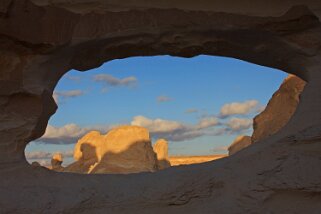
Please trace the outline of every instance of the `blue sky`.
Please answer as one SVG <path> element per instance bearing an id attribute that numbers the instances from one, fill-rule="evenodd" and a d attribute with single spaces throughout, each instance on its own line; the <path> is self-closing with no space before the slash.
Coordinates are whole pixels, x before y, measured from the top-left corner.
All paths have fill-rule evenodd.
<path id="1" fill-rule="evenodd" d="M 281 71 L 230 58 L 207 56 L 200 56 L 192 58 L 184 58 L 165 56 L 155 56 L 153 57 L 136 57 L 111 61 L 98 68 L 86 72 L 70 71 L 62 78 L 55 90 L 55 97 L 58 101 L 59 108 L 49 122 L 52 127 L 48 141 L 32 143 L 26 149 L 27 153 L 39 154 L 43 152 L 52 153 L 58 151 L 66 153 L 66 158 L 70 156 L 77 138 L 86 130 L 97 129 L 104 131 L 114 125 L 125 124 L 144 124 L 151 129 L 152 137 L 169 137 L 169 154 L 174 155 L 202 155 L 224 153 L 227 146 L 231 144 L 236 136 L 240 134 L 251 134 L 252 130 L 248 125 L 243 129 L 232 129 L 227 125 L 232 118 L 250 120 L 266 105 L 272 94 L 276 91 L 287 74 Z M 168 131 L 166 135 L 157 127 L 160 123 L 166 125 L 168 124 L 179 129 Z M 235 105 L 225 106 L 229 111 L 233 111 L 233 107 L 240 107 L 244 112 L 232 112 L 222 115 L 222 107 L 232 103 L 239 103 Z M 77 132 L 70 139 L 66 136 L 73 131 Z M 201 121 L 206 122 L 205 128 L 200 128 Z M 67 129 L 60 129 L 69 124 L 75 124 Z M 56 136 L 54 132 L 61 133 Z M 190 136 L 185 139 L 184 135 Z"/>

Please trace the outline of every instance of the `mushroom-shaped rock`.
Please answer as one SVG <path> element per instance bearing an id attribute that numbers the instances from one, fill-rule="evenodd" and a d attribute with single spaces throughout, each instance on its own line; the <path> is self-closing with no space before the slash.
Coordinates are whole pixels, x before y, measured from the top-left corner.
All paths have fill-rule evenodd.
<path id="1" fill-rule="evenodd" d="M 57 153 L 55 154 L 54 154 L 51 160 L 52 170 L 60 172 L 64 171 L 64 167 L 62 167 L 63 159 L 63 157 L 61 153 Z"/>
<path id="2" fill-rule="evenodd" d="M 229 153 L 229 155 L 232 155 L 241 150 L 249 146 L 250 144 L 251 146 L 252 141 L 250 136 L 238 136 L 231 145 L 230 145 L 228 149 Z"/>
<path id="3" fill-rule="evenodd" d="M 67 167 L 67 171 L 83 173 L 118 173 L 123 174 L 157 170 L 157 160 L 151 144 L 148 130 L 142 127 L 136 126 L 120 126 L 109 131 L 106 135 L 102 135 L 98 132 L 94 131 L 89 133 L 79 140 L 75 146 L 74 155 L 76 162 Z"/>
<path id="4" fill-rule="evenodd" d="M 171 166 L 169 161 L 168 152 L 168 142 L 164 139 L 158 139 L 154 145 L 153 147 L 155 154 L 156 152 L 157 157 L 157 161 L 158 169 L 163 169 L 167 168 Z"/>

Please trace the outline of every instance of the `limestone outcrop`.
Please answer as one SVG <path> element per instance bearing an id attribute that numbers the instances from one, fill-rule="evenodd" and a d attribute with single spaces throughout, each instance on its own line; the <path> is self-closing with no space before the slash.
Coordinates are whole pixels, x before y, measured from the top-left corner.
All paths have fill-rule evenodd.
<path id="1" fill-rule="evenodd" d="M 154 143 L 153 149 L 156 154 L 157 158 L 157 164 L 159 170 L 167 168 L 171 166 L 169 161 L 168 150 L 168 142 L 164 139 L 158 139 L 155 144 Z"/>
<path id="2" fill-rule="evenodd" d="M 305 86 L 306 82 L 298 77 L 294 75 L 289 75 L 283 82 L 280 87 L 273 95 L 266 107 L 265 110 L 255 117 L 253 121 L 253 127 L 252 142 L 255 143 L 260 141 L 274 134 L 287 124 L 293 115 L 296 110 L 300 100 L 300 96 Z"/>
<path id="3" fill-rule="evenodd" d="M 232 155 L 241 150 L 251 145 L 252 143 L 251 136 L 238 136 L 234 141 L 228 148 L 229 155 Z"/>
<path id="4" fill-rule="evenodd" d="M 142 127 L 136 126 L 120 126 L 109 131 L 106 135 L 101 135 L 98 131 L 93 131 L 87 134 L 79 140 L 75 146 L 74 153 L 75 162 L 68 166 L 65 171 L 70 172 L 98 174 L 124 174 L 142 172 L 152 172 L 157 170 L 157 159 L 152 147 L 148 130 Z"/>
<path id="5" fill-rule="evenodd" d="M 55 0 L 51 1 L 33 0 L 5 0 L 0 3 L 0 190 L 0 206 L 3 213 L 146 213 L 205 213 L 315 213 L 321 210 L 321 167 L 321 92 L 321 2 L 314 0 L 272 1 L 228 0 L 170 0 L 158 1 L 134 0 Z M 71 173 L 59 173 L 40 167 L 33 167 L 27 163 L 24 153 L 26 145 L 44 134 L 49 118 L 55 113 L 57 106 L 52 96 L 55 87 L 62 76 L 72 69 L 83 71 L 98 67 L 108 61 L 136 56 L 168 55 L 182 57 L 193 57 L 201 54 L 231 57 L 253 63 L 278 69 L 296 75 L 307 82 L 296 111 L 286 125 L 273 135 L 229 157 L 199 165 L 182 166 L 153 173 L 142 173 L 130 175 L 82 175 Z"/>

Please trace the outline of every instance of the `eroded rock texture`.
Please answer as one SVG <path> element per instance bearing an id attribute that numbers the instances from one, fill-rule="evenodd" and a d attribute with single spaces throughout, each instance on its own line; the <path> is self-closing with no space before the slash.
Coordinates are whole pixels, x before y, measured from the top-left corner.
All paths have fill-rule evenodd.
<path id="1" fill-rule="evenodd" d="M 75 146 L 74 157 L 76 161 L 67 167 L 66 167 L 65 171 L 89 174 L 124 174 L 142 172 L 152 172 L 158 170 L 156 156 L 153 150 L 148 130 L 142 127 L 134 126 L 120 126 L 109 131 L 106 135 L 101 135 L 98 131 L 93 131 L 87 134 L 79 140 Z"/>
<path id="2" fill-rule="evenodd" d="M 321 53 L 320 2 L 314 0 L 272 1 L 200 0 L 131 1 L 127 0 L 56 0 L 52 1 L 28 0 L 5 0 L 0 3 L 0 188 L 0 205 L 2 213 L 176 213 L 315 213 L 320 210 L 321 144 Z M 25 146 L 31 141 L 40 137 L 44 132 L 49 118 L 57 108 L 52 95 L 54 88 L 61 76 L 71 69 L 86 70 L 97 67 L 110 60 L 135 56 L 164 55 L 190 57 L 202 54 L 232 57 L 254 63 L 279 69 L 296 75 L 307 82 L 296 110 L 289 122 L 273 135 L 230 157 L 204 164 L 165 169 L 155 173 L 145 173 L 130 175 L 83 175 L 68 173 L 59 173 L 39 167 L 33 167 L 26 162 L 24 154 Z"/>

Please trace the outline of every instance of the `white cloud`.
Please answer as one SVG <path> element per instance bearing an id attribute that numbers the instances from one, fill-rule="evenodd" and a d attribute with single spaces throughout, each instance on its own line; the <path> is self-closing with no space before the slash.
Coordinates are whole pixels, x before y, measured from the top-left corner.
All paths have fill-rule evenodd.
<path id="1" fill-rule="evenodd" d="M 246 130 L 252 127 L 253 121 L 252 119 L 242 118 L 231 118 L 227 123 L 227 125 L 231 130 L 236 132 Z"/>
<path id="2" fill-rule="evenodd" d="M 249 101 L 241 102 L 235 102 L 227 104 L 224 105 L 221 109 L 220 114 L 222 117 L 226 117 L 232 115 L 244 115 L 248 114 L 253 111 L 255 111 L 258 107 L 259 102 L 256 100 L 247 100 Z"/>
<path id="3" fill-rule="evenodd" d="M 150 119 L 143 116 L 137 116 L 132 119 L 131 125 L 136 125 L 144 127 L 148 129 L 153 137 L 158 138 L 164 138 L 170 141 L 181 141 L 196 138 L 203 135 L 207 135 L 207 129 L 215 126 L 220 124 L 217 119 L 213 117 L 205 118 L 202 119 L 195 125 L 186 124 L 175 121 L 166 120 L 162 119 Z"/>
<path id="4" fill-rule="evenodd" d="M 103 83 L 104 84 L 107 86 L 131 86 L 137 83 L 137 78 L 133 76 L 128 77 L 124 78 L 118 78 L 111 76 L 113 75 L 105 74 L 98 74 L 93 77 L 93 79 L 94 81 Z"/>
<path id="5" fill-rule="evenodd" d="M 52 156 L 52 154 L 48 152 L 40 151 L 36 151 L 32 152 L 26 152 L 26 158 L 29 159 L 44 159 L 51 158 Z"/>
<path id="6" fill-rule="evenodd" d="M 158 104 L 159 103 L 172 101 L 173 99 L 167 96 L 161 95 L 163 96 L 158 96 L 157 99 Z"/>
<path id="7" fill-rule="evenodd" d="M 37 151 L 32 151 L 30 152 L 26 152 L 26 158 L 29 159 L 33 160 L 42 159 L 51 159 L 55 153 L 59 153 L 65 158 L 73 157 L 73 151 L 69 151 L 59 152 L 61 151 L 53 152 Z"/>
<path id="8" fill-rule="evenodd" d="M 56 94 L 57 95 L 61 97 L 68 98 L 72 98 L 80 96 L 84 94 L 85 93 L 81 90 L 71 90 L 67 91 L 59 91 L 55 92 Z"/>
<path id="9" fill-rule="evenodd" d="M 153 120 L 145 117 L 143 116 L 137 116 L 135 117 L 134 117 L 131 123 L 131 125 L 135 125 L 140 126 L 147 128 L 150 132 L 155 133 L 163 133 L 176 131 L 184 128 L 184 125 L 178 122 L 174 121 L 165 120 L 161 119 L 157 119 Z"/>
<path id="10" fill-rule="evenodd" d="M 59 103 L 60 98 L 66 99 L 69 98 L 73 98 L 78 97 L 84 95 L 84 92 L 81 90 L 71 90 L 67 91 L 56 91 L 53 93 L 53 97 L 56 103 Z"/>
<path id="11" fill-rule="evenodd" d="M 39 139 L 36 141 L 39 142 L 51 144 L 72 144 L 77 142 L 77 140 L 87 133 L 91 131 L 96 130 L 103 132 L 107 132 L 110 128 L 110 126 L 101 126 L 101 125 L 85 127 L 79 127 L 78 125 L 74 124 L 67 124 L 61 127 L 56 127 L 49 125 L 47 127 L 45 134 Z"/>
<path id="12" fill-rule="evenodd" d="M 208 118 L 204 118 L 200 120 L 196 127 L 199 129 L 202 129 L 212 127 L 218 125 L 219 123 L 218 119 L 215 117 L 206 117 Z"/>

